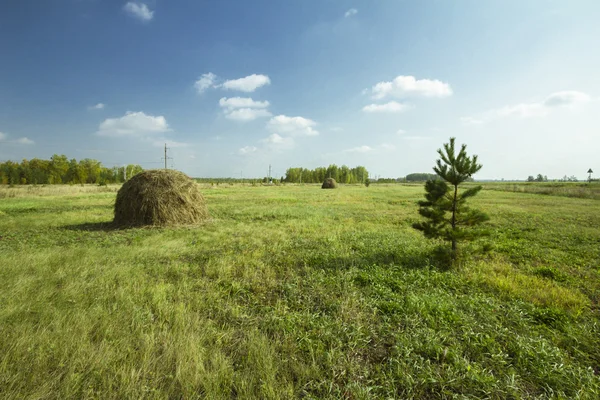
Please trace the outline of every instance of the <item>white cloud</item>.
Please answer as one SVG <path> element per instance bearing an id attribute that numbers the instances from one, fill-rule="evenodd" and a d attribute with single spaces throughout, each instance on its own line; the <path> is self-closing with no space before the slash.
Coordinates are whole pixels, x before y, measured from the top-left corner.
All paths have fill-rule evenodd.
<path id="1" fill-rule="evenodd" d="M 300 136 L 304 135 L 309 136 L 314 136 L 319 135 L 319 132 L 313 128 L 316 124 L 316 122 L 306 118 L 300 117 L 290 117 L 283 115 L 279 115 L 272 118 L 267 124 L 267 129 L 274 133 L 293 136 Z"/>
<path id="2" fill-rule="evenodd" d="M 89 110 L 98 110 L 103 109 L 105 108 L 105 104 L 101 103 L 99 103 L 93 106 L 89 106 L 88 109 Z"/>
<path id="3" fill-rule="evenodd" d="M 150 11 L 147 5 L 143 3 L 135 2 L 129 2 L 124 5 L 124 10 L 129 13 L 133 16 L 145 22 L 149 21 L 153 19 L 154 11 Z"/>
<path id="4" fill-rule="evenodd" d="M 4 133 L 0 132 L 0 142 L 11 143 L 21 144 L 24 145 L 32 145 L 36 143 L 32 140 L 26 137 L 24 137 L 17 139 L 9 141 L 8 139 L 9 135 Z"/>
<path id="5" fill-rule="evenodd" d="M 283 137 L 275 133 L 270 135 L 270 136 L 266 138 L 261 140 L 261 142 L 267 144 L 269 147 L 279 149 L 288 149 L 293 148 L 295 143 L 293 137 Z"/>
<path id="6" fill-rule="evenodd" d="M 225 108 L 231 110 L 238 108 L 266 108 L 271 104 L 267 101 L 255 101 L 251 98 L 246 98 L 238 97 L 228 98 L 224 97 L 220 99 L 219 104 L 222 108 Z"/>
<path id="7" fill-rule="evenodd" d="M 197 81 L 196 81 L 194 85 L 197 90 L 200 94 L 207 90 L 207 89 L 217 87 L 216 82 L 217 76 L 211 72 L 203 74 Z"/>
<path id="8" fill-rule="evenodd" d="M 559 107 L 563 106 L 570 107 L 589 102 L 591 98 L 588 94 L 576 91 L 560 91 L 552 94 L 545 99 L 543 103 L 544 107 Z"/>
<path id="9" fill-rule="evenodd" d="M 382 99 L 388 97 L 404 98 L 411 96 L 436 97 L 446 97 L 452 95 L 452 90 L 449 84 L 438 80 L 434 80 L 424 79 L 418 80 L 413 76 L 401 76 L 396 77 L 393 81 L 386 81 L 377 83 L 371 90 L 373 99 Z"/>
<path id="10" fill-rule="evenodd" d="M 358 10 L 354 8 L 350 8 L 344 15 L 344 17 L 347 18 L 357 14 L 358 12 Z"/>
<path id="11" fill-rule="evenodd" d="M 404 104 L 399 103 L 395 101 L 393 101 L 383 104 L 371 104 L 363 107 L 362 111 L 370 113 L 378 112 L 382 112 L 397 113 L 405 111 L 409 107 Z"/>
<path id="12" fill-rule="evenodd" d="M 460 118 L 461 122 L 466 125 L 477 125 L 492 121 L 497 119 L 515 117 L 521 118 L 542 117 L 547 116 L 556 109 L 561 108 L 566 108 L 573 109 L 586 103 L 591 101 L 591 97 L 586 93 L 575 91 L 562 91 L 553 93 L 547 96 L 543 101 L 505 106 L 497 109 L 490 110 L 476 117 L 469 116 Z"/>
<path id="13" fill-rule="evenodd" d="M 357 147 L 356 147 L 344 150 L 344 152 L 364 153 L 370 152 L 374 149 L 369 146 L 365 145 Z"/>
<path id="14" fill-rule="evenodd" d="M 398 135 L 402 135 L 406 133 L 408 131 L 401 129 L 400 129 L 395 133 Z"/>
<path id="15" fill-rule="evenodd" d="M 225 109 L 226 118 L 239 121 L 250 121 L 262 117 L 269 117 L 273 115 L 266 109 L 270 104 L 268 101 L 255 101 L 251 98 L 246 98 L 238 97 L 228 98 L 222 97 L 219 102 L 220 106 Z"/>
<path id="16" fill-rule="evenodd" d="M 170 129 L 164 116 L 155 116 L 147 115 L 143 112 L 134 112 L 128 111 L 123 117 L 117 118 L 111 118 L 107 119 L 100 124 L 96 134 L 100 136 L 140 136 L 146 134 L 152 134 L 168 132 Z"/>
<path id="17" fill-rule="evenodd" d="M 263 109 L 243 108 L 239 108 L 241 109 L 236 109 L 225 114 L 226 118 L 233 120 L 242 121 L 251 121 L 263 117 L 269 117 L 273 115 L 267 110 Z"/>
<path id="18" fill-rule="evenodd" d="M 253 153 L 257 151 L 257 148 L 253 146 L 246 146 L 244 147 L 239 149 L 238 152 L 239 155 L 245 155 Z"/>
<path id="19" fill-rule="evenodd" d="M 32 145 L 36 143 L 32 140 L 26 137 L 23 137 L 16 140 L 15 139 L 15 143 L 27 145 Z"/>
<path id="20" fill-rule="evenodd" d="M 252 92 L 261 87 L 265 85 L 269 85 L 271 82 L 269 77 L 265 75 L 252 74 L 243 78 L 232 80 L 228 80 L 224 82 L 221 86 L 226 89 L 231 90 L 236 90 L 246 92 Z"/>

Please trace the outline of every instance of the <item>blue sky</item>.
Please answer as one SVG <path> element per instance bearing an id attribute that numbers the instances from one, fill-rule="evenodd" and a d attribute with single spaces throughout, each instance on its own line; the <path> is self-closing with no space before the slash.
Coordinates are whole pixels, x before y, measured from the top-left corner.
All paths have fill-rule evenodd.
<path id="1" fill-rule="evenodd" d="M 453 135 L 479 157 L 484 166 L 477 178 L 523 179 L 539 173 L 555 178 L 573 174 L 583 179 L 588 168 L 600 170 L 598 151 L 600 147 L 600 24 L 600 1 L 515 1 L 269 0 L 251 1 L 149 0 L 142 2 L 107 0 L 19 0 L 0 3 L 0 160 L 45 157 L 58 153 L 73 158 L 95 158 L 110 166 L 136 162 L 147 168 L 160 167 L 163 143 L 168 142 L 173 166 L 193 176 L 265 176 L 271 163 L 276 177 L 292 166 L 365 165 L 372 175 L 391 177 L 432 170 L 437 149 Z"/>

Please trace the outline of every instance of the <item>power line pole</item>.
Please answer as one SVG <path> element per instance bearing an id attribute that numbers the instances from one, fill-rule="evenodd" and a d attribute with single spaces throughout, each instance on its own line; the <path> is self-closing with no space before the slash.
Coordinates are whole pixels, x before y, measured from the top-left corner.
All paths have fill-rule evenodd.
<path id="1" fill-rule="evenodd" d="M 167 145 L 165 142 L 164 151 L 165 168 L 166 171 L 167 167 Z"/>
<path id="2" fill-rule="evenodd" d="M 171 148 L 168 148 L 166 143 L 165 142 L 164 151 L 164 169 L 166 170 L 168 169 L 167 165 L 168 159 L 174 160 L 172 159 L 174 158 L 167 156 L 167 150 Z"/>
<path id="3" fill-rule="evenodd" d="M 271 165 L 269 165 L 268 181 L 269 185 L 271 182 Z"/>

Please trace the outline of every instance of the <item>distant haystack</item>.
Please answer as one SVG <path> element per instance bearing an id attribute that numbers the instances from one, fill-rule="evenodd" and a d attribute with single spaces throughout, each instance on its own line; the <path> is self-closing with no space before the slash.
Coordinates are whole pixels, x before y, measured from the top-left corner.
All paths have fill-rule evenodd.
<path id="1" fill-rule="evenodd" d="M 196 224 L 208 218 L 208 211 L 203 197 L 197 184 L 183 173 L 172 170 L 149 170 L 137 174 L 125 183 L 118 192 L 114 210 L 114 224 L 118 226 L 134 226 L 151 225 L 164 226 Z"/>
<path id="2" fill-rule="evenodd" d="M 338 185 L 334 178 L 326 178 L 322 185 L 322 189 L 334 189 L 338 187 Z"/>

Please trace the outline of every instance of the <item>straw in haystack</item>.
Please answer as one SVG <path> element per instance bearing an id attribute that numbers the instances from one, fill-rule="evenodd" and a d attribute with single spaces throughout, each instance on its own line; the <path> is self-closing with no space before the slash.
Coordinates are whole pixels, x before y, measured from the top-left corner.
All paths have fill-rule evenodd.
<path id="1" fill-rule="evenodd" d="M 148 170 L 134 176 L 121 187 L 117 194 L 114 210 L 114 224 L 118 226 L 132 226 L 153 225 L 164 226 L 196 224 L 208 218 L 208 211 L 203 197 L 198 186 L 191 178 L 180 172 L 173 170 Z"/>
<path id="2" fill-rule="evenodd" d="M 322 185 L 322 189 L 334 189 L 338 187 L 337 182 L 332 178 L 326 178 Z"/>

